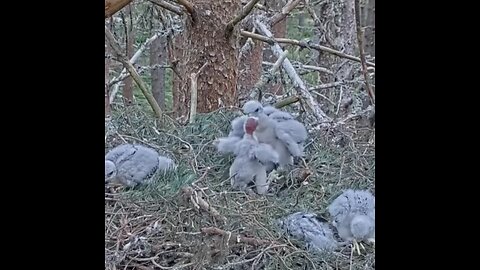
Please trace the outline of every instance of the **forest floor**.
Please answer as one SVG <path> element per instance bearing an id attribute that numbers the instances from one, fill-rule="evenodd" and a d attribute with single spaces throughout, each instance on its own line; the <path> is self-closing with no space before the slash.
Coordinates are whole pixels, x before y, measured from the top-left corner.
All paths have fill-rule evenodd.
<path id="1" fill-rule="evenodd" d="M 368 189 L 375 195 L 375 132 L 360 121 L 353 120 L 334 132 L 310 131 L 306 152 L 306 158 L 289 173 L 272 184 L 268 196 L 254 196 L 231 190 L 227 172 L 234 157 L 219 154 L 212 145 L 212 141 L 229 133 L 230 122 L 240 112 L 224 110 L 198 116 L 195 124 L 177 126 L 166 120 L 162 128 L 148 113 L 133 108 L 116 110 L 111 122 L 116 127 L 106 130 L 106 151 L 114 146 L 126 142 L 145 144 L 174 159 L 179 168 L 146 187 L 131 189 L 120 187 L 105 187 L 105 269 L 375 269 L 375 248 L 367 243 L 359 256 L 349 245 L 342 248 L 327 257 L 320 257 L 307 252 L 302 243 L 283 235 L 275 223 L 278 219 L 298 211 L 314 212 L 327 219 L 326 206 L 346 188 Z"/>

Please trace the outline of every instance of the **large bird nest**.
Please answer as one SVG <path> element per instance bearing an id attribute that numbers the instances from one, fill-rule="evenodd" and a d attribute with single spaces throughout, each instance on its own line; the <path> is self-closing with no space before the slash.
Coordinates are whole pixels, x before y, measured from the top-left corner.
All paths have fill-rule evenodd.
<path id="1" fill-rule="evenodd" d="M 375 268 L 375 251 L 371 245 L 366 245 L 366 250 L 359 256 L 349 245 L 325 258 L 306 252 L 302 243 L 283 235 L 275 223 L 277 219 L 297 211 L 316 212 L 327 219 L 326 206 L 346 188 L 368 189 L 374 193 L 375 176 L 374 131 L 364 125 L 360 127 L 353 120 L 331 132 L 311 131 L 306 150 L 306 162 L 299 162 L 289 174 L 272 185 L 270 194 L 266 196 L 254 196 L 231 190 L 227 172 L 234 157 L 218 154 L 212 144 L 213 140 L 228 133 L 229 123 L 240 112 L 232 110 L 221 110 L 211 113 L 197 116 L 196 123 L 182 126 L 166 120 L 161 123 L 153 119 L 150 113 L 133 106 L 128 108 L 115 108 L 113 118 L 106 128 L 106 151 L 116 145 L 126 142 L 144 143 L 173 158 L 179 166 L 177 170 L 159 179 L 152 185 L 130 190 L 123 187 L 106 187 L 105 200 L 105 269 L 371 269 Z"/>

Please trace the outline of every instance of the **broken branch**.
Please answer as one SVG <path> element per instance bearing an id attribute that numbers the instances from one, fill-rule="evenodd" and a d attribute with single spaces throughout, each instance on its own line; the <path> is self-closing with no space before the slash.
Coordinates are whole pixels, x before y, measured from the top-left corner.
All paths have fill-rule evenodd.
<path id="1" fill-rule="evenodd" d="M 206 66 L 207 66 L 208 62 L 207 62 L 203 64 L 203 65 L 198 71 L 198 72 L 191 73 L 190 77 L 191 83 L 191 100 L 190 113 L 190 117 L 189 121 L 190 123 L 194 123 L 197 107 L 197 101 L 198 97 L 197 92 L 197 83 L 199 74 L 203 71 Z"/>
<path id="2" fill-rule="evenodd" d="M 273 105 L 275 108 L 279 109 L 281 108 L 297 102 L 301 99 L 300 98 L 299 96 L 292 96 L 294 97 L 289 97 L 277 102 Z"/>
<path id="3" fill-rule="evenodd" d="M 287 16 L 291 10 L 292 10 L 303 0 L 290 0 L 282 9 L 282 11 L 276 14 L 269 19 L 269 25 L 272 26 L 273 26 L 279 22 Z"/>
<path id="4" fill-rule="evenodd" d="M 158 6 L 168 10 L 178 15 L 182 15 L 183 13 L 183 12 L 180 7 L 177 6 L 162 0 L 147 0 L 150 2 Z"/>
<path id="5" fill-rule="evenodd" d="M 352 56 L 344 53 L 324 46 L 305 42 L 292 39 L 282 38 L 271 38 L 261 35 L 246 31 L 242 30 L 241 33 L 242 36 L 248 37 L 262 41 L 267 43 L 271 45 L 276 42 L 281 43 L 290 44 L 299 46 L 303 48 L 309 48 L 330 53 L 338 56 L 344 58 L 358 62 L 362 62 L 359 57 Z M 366 64 L 369 66 L 375 67 L 375 63 L 370 62 L 366 61 Z"/>
<path id="6" fill-rule="evenodd" d="M 180 5 L 184 6 L 187 11 L 190 14 L 190 18 L 191 16 L 193 22 L 197 21 L 196 20 L 196 12 L 195 12 L 193 4 L 189 2 L 186 0 L 176 0 Z"/>
<path id="7" fill-rule="evenodd" d="M 242 236 L 242 235 L 223 230 L 215 227 L 207 227 L 201 229 L 201 232 L 208 235 L 217 235 L 224 236 L 228 237 L 229 243 L 233 244 L 238 243 L 245 243 L 253 246 L 257 246 L 275 243 L 271 241 L 253 238 Z"/>
<path id="8" fill-rule="evenodd" d="M 128 4 L 133 0 L 105 0 L 105 19 L 106 19 L 112 16 Z"/>
<path id="9" fill-rule="evenodd" d="M 259 79 L 253 87 L 252 91 L 250 95 L 251 98 L 254 99 L 258 91 L 258 101 L 261 101 L 262 95 L 262 90 L 261 90 L 269 80 L 273 78 L 276 72 L 287 56 L 288 54 L 288 50 L 284 51 L 273 65 L 269 72 L 265 74 L 262 74 L 261 78 Z"/>
<path id="10" fill-rule="evenodd" d="M 288 58 L 283 61 L 283 67 L 294 84 L 295 88 L 298 92 L 300 96 L 304 99 L 306 103 L 317 119 L 320 123 L 321 126 L 328 126 L 331 119 L 322 110 L 310 92 L 309 92 L 304 83 L 295 70 Z M 265 24 L 259 21 L 260 20 L 255 20 L 256 28 L 269 38 L 272 38 L 272 34 Z M 283 52 L 282 48 L 276 43 L 271 46 L 271 48 L 274 54 L 279 58 Z"/>
<path id="11" fill-rule="evenodd" d="M 226 35 L 227 37 L 230 36 L 230 35 L 233 30 L 235 25 L 237 24 L 248 15 L 252 11 L 256 4 L 259 0 L 252 0 L 245 6 L 244 6 L 241 12 L 233 19 L 227 24 L 226 29 Z"/>
<path id="12" fill-rule="evenodd" d="M 152 108 L 158 118 L 162 118 L 162 112 L 158 104 L 155 100 L 153 96 L 147 89 L 145 82 L 141 79 L 136 70 L 126 57 L 123 55 L 119 46 L 113 35 L 105 25 L 105 35 L 111 47 L 119 60 L 124 66 L 131 75 L 146 98 L 149 104 Z"/>
<path id="13" fill-rule="evenodd" d="M 217 210 L 208 204 L 203 198 L 199 197 L 197 192 L 191 187 L 190 186 L 186 186 L 182 188 L 182 192 L 187 196 L 189 196 L 192 203 L 200 208 L 210 214 L 215 218 L 221 221 L 225 222 L 226 218 L 220 214 Z M 194 197 L 195 194 L 195 199 Z"/>
<path id="14" fill-rule="evenodd" d="M 358 44 L 361 63 L 362 68 L 362 72 L 365 80 L 365 85 L 372 104 L 373 106 L 375 103 L 375 95 L 369 83 L 369 79 L 366 62 L 363 44 L 363 31 L 361 26 L 360 17 L 360 7 L 359 0 L 355 0 L 355 17 L 357 34 L 357 38 Z"/>

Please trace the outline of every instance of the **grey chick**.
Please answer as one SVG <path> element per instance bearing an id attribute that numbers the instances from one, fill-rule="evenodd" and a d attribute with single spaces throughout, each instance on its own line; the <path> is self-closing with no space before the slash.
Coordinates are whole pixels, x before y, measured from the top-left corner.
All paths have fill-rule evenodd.
<path id="1" fill-rule="evenodd" d="M 271 117 L 280 112 L 275 112 L 268 116 L 264 113 L 264 109 L 261 103 L 255 100 L 252 100 L 245 103 L 243 107 L 244 113 L 250 116 L 256 117 L 259 119 L 259 123 L 255 131 L 255 135 L 257 136 L 259 142 L 270 144 L 279 155 L 279 165 L 282 167 L 293 164 L 293 156 L 302 156 L 303 154 L 302 148 L 296 143 L 294 138 L 292 138 L 291 134 L 298 133 L 297 139 L 305 136 L 302 129 L 296 130 L 296 126 L 289 127 L 284 124 L 277 125 L 279 122 Z M 288 113 L 284 113 L 284 115 L 288 115 Z M 270 170 L 274 168 L 266 168 Z"/>
<path id="2" fill-rule="evenodd" d="M 231 122 L 231 130 L 227 137 L 218 138 L 214 143 L 216 147 L 218 152 L 223 153 L 233 153 L 235 150 L 237 144 L 243 137 L 245 133 L 244 130 L 244 125 L 245 121 L 249 116 L 244 115 L 236 118 Z"/>
<path id="3" fill-rule="evenodd" d="M 141 145 L 133 144 L 123 144 L 111 149 L 105 156 L 105 183 L 110 182 L 120 183 L 133 188 L 139 184 L 148 183 L 152 180 L 157 173 L 164 173 L 168 170 L 175 168 L 175 164 L 172 159 L 162 156 L 156 151 L 150 148 Z"/>
<path id="4" fill-rule="evenodd" d="M 352 241 L 355 246 L 359 250 L 357 242 L 364 241 L 375 242 L 375 197 L 368 191 L 347 189 L 330 204 L 327 209 L 332 219 L 332 223 L 337 229 L 339 236 L 346 241 Z"/>
<path id="5" fill-rule="evenodd" d="M 278 153 L 268 144 L 259 143 L 253 134 L 258 123 L 256 118 L 250 117 L 245 122 L 244 128 L 245 134 L 242 140 L 237 143 L 234 153 L 236 157 L 229 170 L 232 188 L 245 191 L 250 183 L 255 183 L 256 189 L 258 194 L 264 194 L 268 191 L 269 185 L 267 181 L 267 176 L 265 164 L 268 163 L 278 164 Z"/>
<path id="6" fill-rule="evenodd" d="M 304 144 L 308 137 L 307 129 L 302 123 L 294 119 L 292 115 L 287 112 L 282 111 L 278 110 L 278 111 L 272 113 L 269 117 L 277 122 L 276 127 L 276 133 L 278 138 L 283 142 L 284 142 L 291 154 L 296 157 L 300 157 L 304 155 Z"/>
<path id="7" fill-rule="evenodd" d="M 277 221 L 281 229 L 285 231 L 285 233 L 298 240 L 306 243 L 307 250 L 318 253 L 322 253 L 332 251 L 339 246 L 339 243 L 335 240 L 333 231 L 330 227 L 330 225 L 327 221 L 313 213 L 297 212 Z"/>

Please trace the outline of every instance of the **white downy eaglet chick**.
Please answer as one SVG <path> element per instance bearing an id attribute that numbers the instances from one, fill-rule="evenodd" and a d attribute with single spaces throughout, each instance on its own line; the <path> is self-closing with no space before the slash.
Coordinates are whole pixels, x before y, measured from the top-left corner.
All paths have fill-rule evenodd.
<path id="1" fill-rule="evenodd" d="M 363 241 L 375 242 L 375 197 L 368 191 L 347 189 L 332 202 L 327 209 L 332 219 L 332 223 L 337 229 L 339 236 L 346 241 L 352 241 L 359 253 L 358 242 Z"/>
<path id="2" fill-rule="evenodd" d="M 258 194 L 264 194 L 268 191 L 269 185 L 266 172 L 265 163 L 278 163 L 278 153 L 268 144 L 259 143 L 253 134 L 257 125 L 257 118 L 249 117 L 245 122 L 244 128 L 245 134 L 242 140 L 237 143 L 234 153 L 236 157 L 229 170 L 232 188 L 245 191 L 249 183 L 254 182 Z"/>
<path id="3" fill-rule="evenodd" d="M 307 139 L 308 135 L 306 128 L 302 123 L 294 119 L 292 115 L 287 112 L 278 110 L 272 113 L 271 113 L 269 117 L 276 121 L 277 129 L 277 135 L 279 139 L 283 141 L 286 145 L 288 149 L 293 156 L 298 157 L 303 156 L 304 144 Z"/>
<path id="4" fill-rule="evenodd" d="M 281 229 L 294 238 L 305 242 L 306 246 L 309 251 L 321 253 L 331 251 L 338 247 L 338 242 L 334 239 L 334 234 L 328 222 L 319 217 L 315 214 L 302 212 L 297 212 L 277 221 Z"/>
<path id="5" fill-rule="evenodd" d="M 279 165 L 282 167 L 293 164 L 293 156 L 301 156 L 303 154 L 299 145 L 294 143 L 294 141 L 289 134 L 290 133 L 302 132 L 302 130 L 298 131 L 289 129 L 285 130 L 285 126 L 277 125 L 277 121 L 270 117 L 274 114 L 273 112 L 270 116 L 265 115 L 264 109 L 260 102 L 252 100 L 245 103 L 243 107 L 244 113 L 250 116 L 258 117 L 258 125 L 255 134 L 259 142 L 270 144 L 279 155 Z M 270 164 L 268 171 L 273 169 Z M 299 137 L 302 137 L 301 133 Z"/>
<path id="6" fill-rule="evenodd" d="M 231 123 L 231 131 L 230 131 L 228 136 L 227 137 L 223 137 L 216 140 L 215 145 L 217 149 L 220 153 L 232 153 L 235 151 L 236 145 L 243 137 L 245 133 L 244 130 L 244 126 L 245 120 L 249 117 L 245 115 L 235 118 Z"/>
<path id="7" fill-rule="evenodd" d="M 150 182 L 158 172 L 162 172 L 163 173 L 170 169 L 176 168 L 174 162 L 172 159 L 162 156 L 156 151 L 150 148 L 141 145 L 131 144 L 123 144 L 111 149 L 105 156 L 105 183 L 110 182 L 117 182 L 130 187 L 134 187 L 141 184 Z"/>

